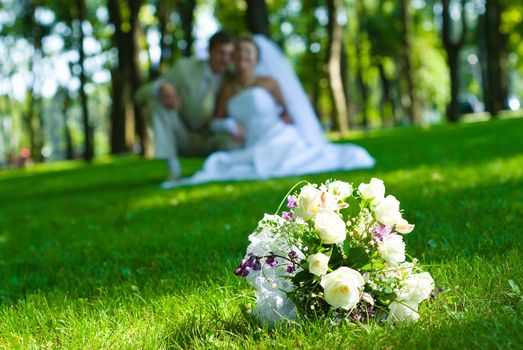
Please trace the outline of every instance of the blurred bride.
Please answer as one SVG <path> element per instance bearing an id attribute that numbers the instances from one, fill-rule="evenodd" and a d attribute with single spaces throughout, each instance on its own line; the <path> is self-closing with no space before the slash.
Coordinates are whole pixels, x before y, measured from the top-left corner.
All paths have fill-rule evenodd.
<path id="1" fill-rule="evenodd" d="M 366 150 L 359 146 L 351 144 L 331 144 L 325 140 L 320 124 L 301 85 L 284 55 L 274 43 L 262 36 L 240 37 L 236 42 L 236 48 L 233 56 L 236 70 L 236 74 L 234 78 L 224 83 L 219 95 L 215 117 L 213 124 L 215 131 L 227 131 L 243 141 L 244 147 L 238 150 L 215 152 L 207 158 L 202 169 L 193 176 L 182 180 L 181 184 L 193 184 L 212 181 L 255 179 L 292 176 L 331 171 L 373 167 L 375 161 Z"/>

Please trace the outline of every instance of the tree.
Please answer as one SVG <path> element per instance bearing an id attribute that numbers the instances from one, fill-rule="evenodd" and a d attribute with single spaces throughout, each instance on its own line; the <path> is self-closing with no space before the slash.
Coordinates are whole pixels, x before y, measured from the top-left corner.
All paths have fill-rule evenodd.
<path id="1" fill-rule="evenodd" d="M 483 92 L 486 110 L 490 113 L 493 118 L 497 117 L 499 113 L 505 106 L 508 94 L 508 74 L 506 70 L 508 66 L 507 51 L 507 38 L 505 34 L 501 33 L 500 29 L 503 6 L 502 0 L 487 0 L 485 12 L 481 20 L 480 29 L 483 35 L 479 37 L 484 39 L 480 43 L 480 55 L 482 56 L 483 86 Z"/>
<path id="2" fill-rule="evenodd" d="M 410 0 L 400 0 L 400 12 L 402 24 L 401 30 L 402 48 L 402 59 L 404 75 L 406 80 L 407 88 L 407 98 L 406 107 L 409 117 L 411 123 L 420 123 L 421 117 L 419 103 L 416 92 L 415 82 L 415 76 L 412 61 L 412 48 L 410 36 L 412 29 L 412 20 L 410 12 Z"/>
<path id="3" fill-rule="evenodd" d="M 129 151 L 135 144 L 135 138 L 138 137 L 140 152 L 144 154 L 146 147 L 146 132 L 144 116 L 139 106 L 133 103 L 134 94 L 141 84 L 139 64 L 137 39 L 138 35 L 138 14 L 142 4 L 141 0 L 108 0 L 109 18 L 115 29 L 113 37 L 113 44 L 118 50 L 117 64 L 111 72 L 112 78 L 112 96 L 113 100 L 111 114 L 111 152 L 115 154 Z"/>
<path id="4" fill-rule="evenodd" d="M 395 87 L 397 80 L 392 72 L 396 67 L 395 63 L 398 56 L 398 49 L 401 45 L 401 35 L 400 31 L 390 29 L 402 26 L 398 18 L 398 8 L 392 0 L 379 0 L 376 6 L 370 9 L 366 23 L 365 29 L 371 42 L 371 59 L 378 71 L 381 90 L 380 109 L 381 123 L 383 125 L 396 122 L 395 108 L 397 104 L 394 98 Z"/>
<path id="5" fill-rule="evenodd" d="M 364 78 L 363 65 L 364 58 L 363 47 L 362 49 L 364 38 L 364 24 L 361 23 L 365 21 L 366 15 L 365 6 L 363 0 L 358 0 L 355 5 L 356 9 L 356 14 L 358 18 L 358 26 L 356 32 L 356 36 L 354 44 L 356 53 L 356 80 L 361 99 L 361 104 L 362 124 L 364 128 L 367 128 L 369 124 L 368 106 L 369 102 L 369 88 Z"/>
<path id="6" fill-rule="evenodd" d="M 442 36 L 443 42 L 447 55 L 447 61 L 449 69 L 450 81 L 450 88 L 451 94 L 450 101 L 447 108 L 447 120 L 450 122 L 455 122 L 459 121 L 460 117 L 459 97 L 460 87 L 459 62 L 459 54 L 464 43 L 467 30 L 465 11 L 465 0 L 461 0 L 461 30 L 458 36 L 453 28 L 450 12 L 450 0 L 442 0 L 442 5 L 443 9 L 442 14 Z"/>
<path id="7" fill-rule="evenodd" d="M 85 93 L 86 77 L 84 63 L 85 59 L 84 40 L 84 35 L 83 24 L 86 18 L 85 0 L 76 0 L 77 30 L 79 61 L 78 59 L 80 85 L 79 89 L 80 101 L 82 113 L 82 120 L 84 136 L 84 147 L 83 156 L 84 160 L 90 162 L 94 156 L 94 148 L 93 127 L 90 121 L 89 115 L 87 94 Z"/>
<path id="8" fill-rule="evenodd" d="M 193 25 L 194 19 L 194 12 L 196 5 L 196 0 L 179 0 L 177 5 L 178 5 L 180 15 L 184 38 L 185 43 L 185 47 L 183 51 L 184 56 L 190 56 L 192 53 L 192 48 L 194 40 L 192 34 Z"/>
<path id="9" fill-rule="evenodd" d="M 327 3 L 329 22 L 328 28 L 329 36 L 329 48 L 328 67 L 330 87 L 334 103 L 334 108 L 336 116 L 336 126 L 339 130 L 341 134 L 347 134 L 349 130 L 348 120 L 347 101 L 343 87 L 342 78 L 341 66 L 342 50 L 344 50 L 343 39 L 343 28 L 338 20 L 338 15 L 342 10 L 342 0 L 328 0 Z"/>
<path id="10" fill-rule="evenodd" d="M 261 34 L 269 36 L 269 26 L 268 13 L 267 6 L 265 0 L 246 0 L 247 5 L 246 12 L 246 21 L 247 27 L 251 33 L 256 34 Z"/>
<path id="11" fill-rule="evenodd" d="M 41 87 L 40 64 L 43 58 L 42 42 L 44 37 L 49 33 L 49 26 L 42 24 L 36 16 L 37 9 L 42 7 L 42 1 L 34 0 L 24 0 L 22 5 L 19 7 L 20 11 L 17 15 L 15 23 L 11 30 L 17 39 L 25 38 L 32 46 L 33 50 L 32 56 L 29 61 L 29 65 L 28 69 L 31 75 L 31 82 L 27 91 L 25 102 L 26 106 L 23 115 L 23 123 L 29 139 L 29 146 L 32 158 L 36 161 L 43 161 L 42 152 L 44 144 L 44 140 L 41 97 L 39 89 Z"/>

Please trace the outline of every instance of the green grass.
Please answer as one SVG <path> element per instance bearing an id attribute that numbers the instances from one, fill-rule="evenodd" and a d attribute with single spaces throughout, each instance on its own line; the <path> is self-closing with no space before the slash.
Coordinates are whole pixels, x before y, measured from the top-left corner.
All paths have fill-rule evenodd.
<path id="1" fill-rule="evenodd" d="M 176 348 L 374 348 L 378 349 L 431 348 L 523 348 L 523 298 L 511 289 L 508 281 L 512 280 L 523 290 L 523 118 L 484 123 L 378 131 L 352 141 L 366 147 L 377 159 L 377 167 L 371 170 L 306 176 L 307 180 L 317 182 L 332 178 L 359 183 L 377 177 L 384 179 L 388 192 L 398 197 L 409 221 L 416 223 L 416 230 L 406 238 L 408 252 L 425 263 L 444 293 L 422 311 L 422 318 L 417 324 L 377 325 L 333 327 L 320 321 L 271 330 L 261 328 L 241 312 L 241 305 L 248 303 L 253 295 L 245 281 L 233 275 L 233 270 L 245 252 L 248 235 L 265 212 L 273 212 L 288 189 L 301 178 L 221 184 L 210 184 L 167 191 L 159 190 L 158 185 L 166 173 L 162 162 L 128 158 L 107 158 L 89 166 L 78 163 L 60 163 L 40 166 L 26 171 L 15 170 L 0 172 L 0 346 L 4 348 L 134 348 L 139 349 Z M 187 173 L 195 172 L 202 160 L 188 160 L 184 163 Z"/>

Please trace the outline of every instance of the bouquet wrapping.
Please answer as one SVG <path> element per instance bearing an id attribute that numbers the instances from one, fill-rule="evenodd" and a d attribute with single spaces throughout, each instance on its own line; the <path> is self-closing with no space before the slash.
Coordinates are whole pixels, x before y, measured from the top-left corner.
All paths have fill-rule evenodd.
<path id="1" fill-rule="evenodd" d="M 424 271 L 416 259 L 407 260 L 403 237 L 414 229 L 413 225 L 403 218 L 399 201 L 392 195 L 385 196 L 384 182 L 374 177 L 368 184 L 362 183 L 356 188 L 350 183 L 332 180 L 320 185 L 307 184 L 287 196 L 287 211 L 278 212 L 274 215 L 265 214 L 249 238 L 250 243 L 244 258 L 234 274 L 244 277 L 256 292 L 256 303 L 253 312 L 263 324 L 271 324 L 308 318 L 328 318 L 336 322 L 366 322 L 372 319 L 397 321 L 416 320 L 420 317 L 419 305 L 433 294 L 434 281 L 430 274 Z"/>

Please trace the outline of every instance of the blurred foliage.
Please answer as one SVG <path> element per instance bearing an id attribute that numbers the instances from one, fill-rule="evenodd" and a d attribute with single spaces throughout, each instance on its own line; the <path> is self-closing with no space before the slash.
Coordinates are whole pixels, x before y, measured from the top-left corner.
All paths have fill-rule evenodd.
<path id="1" fill-rule="evenodd" d="M 1 0 L 0 8 L 0 74 L 4 77 L 0 86 L 0 119 L 11 119 L 0 130 L 5 144 L 0 150 L 0 165 L 8 154 L 15 154 L 28 145 L 27 131 L 21 119 L 28 107 L 22 96 L 14 99 L 13 77 L 30 82 L 30 63 L 36 29 L 43 40 L 42 61 L 47 65 L 46 74 L 62 75 L 66 72 L 52 72 L 51 59 L 66 61 L 71 79 L 65 82 L 61 80 L 62 95 L 65 91 L 71 99 L 71 105 L 64 110 L 60 105 L 62 99 L 58 94 L 54 99 L 47 96 L 42 108 L 43 122 L 46 130 L 54 130 L 58 138 L 62 137 L 60 123 L 52 120 L 61 119 L 60 114 L 68 113 L 76 147 L 81 147 L 81 137 L 76 137 L 79 123 L 77 84 L 78 59 L 76 39 L 76 18 L 74 2 L 63 0 Z M 362 122 L 363 98 L 360 83 L 368 88 L 367 104 L 370 126 L 376 127 L 400 124 L 405 121 L 406 82 L 401 55 L 401 16 L 398 2 L 393 0 L 343 0 L 344 11 L 338 20 L 343 26 L 343 38 L 347 55 L 345 68 L 347 72 L 345 84 L 349 107 L 357 125 Z M 285 50 L 324 124 L 331 125 L 332 105 L 326 66 L 328 59 L 328 11 L 325 0 L 266 0 L 270 37 Z M 419 0 L 410 2 L 413 23 L 411 37 L 415 86 L 424 114 L 442 116 L 449 101 L 450 86 L 446 54 L 441 41 L 441 0 Z M 191 5 L 191 0 L 143 0 L 139 16 L 140 28 L 138 41 L 141 75 L 146 80 L 154 79 L 184 54 L 188 38 L 195 37 L 199 32 L 193 28 L 189 33 L 183 24 Z M 82 24 L 87 34 L 86 47 L 87 91 L 94 114 L 97 143 L 106 142 L 109 132 L 109 112 L 111 107 L 110 84 L 110 71 L 116 66 L 117 54 L 113 39 L 115 29 L 107 13 L 107 0 L 86 0 L 87 21 Z M 461 92 L 482 100 L 482 82 L 477 73 L 479 67 L 473 58 L 478 57 L 479 19 L 485 10 L 485 1 L 466 0 L 465 13 L 460 13 L 459 0 L 451 0 L 450 4 L 454 9 L 453 19 L 456 23 L 462 15 L 466 16 L 469 29 L 460 58 Z M 507 39 L 508 66 L 511 94 L 523 94 L 523 3 L 509 0 L 498 0 L 502 10 L 500 31 Z M 210 10 L 222 28 L 234 34 L 247 33 L 245 14 L 248 3 L 244 0 L 202 0 L 192 15 L 198 16 Z M 55 142 L 48 134 L 44 142 L 56 159 L 61 157 L 63 142 Z M 122 9 L 122 30 L 129 26 L 126 0 L 118 0 Z M 37 87 L 33 92 L 38 99 L 42 94 L 45 83 L 35 76 Z M 384 88 L 389 88 L 389 106 L 384 103 Z M 61 43 L 51 50 L 46 43 L 52 41 Z M 356 76 L 361 66 L 361 80 Z"/>

